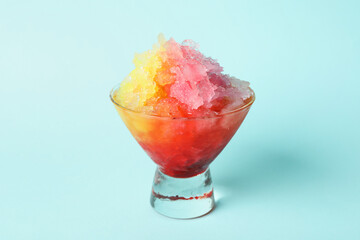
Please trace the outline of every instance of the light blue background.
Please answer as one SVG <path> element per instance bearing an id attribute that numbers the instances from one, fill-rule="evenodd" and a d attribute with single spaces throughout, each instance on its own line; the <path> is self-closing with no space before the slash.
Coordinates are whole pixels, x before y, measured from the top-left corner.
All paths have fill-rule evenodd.
<path id="1" fill-rule="evenodd" d="M 360 101 L 359 2 L 354 1 L 182 1 L 178 3 L 169 1 L 0 1 L 0 132 L 0 240 L 25 239 L 29 240 L 86 239 L 275 239 L 360 239 L 360 127 Z M 228 73 L 249 81 L 258 98 L 240 130 L 211 167 L 216 192 L 217 208 L 209 215 L 195 220 L 174 220 L 159 215 L 150 208 L 149 197 L 155 166 L 133 139 L 118 116 L 108 97 L 110 89 L 124 78 L 133 67 L 131 62 L 134 52 L 141 52 L 151 47 L 160 31 L 180 41 L 190 38 L 198 42 L 205 54 L 218 59 Z"/>

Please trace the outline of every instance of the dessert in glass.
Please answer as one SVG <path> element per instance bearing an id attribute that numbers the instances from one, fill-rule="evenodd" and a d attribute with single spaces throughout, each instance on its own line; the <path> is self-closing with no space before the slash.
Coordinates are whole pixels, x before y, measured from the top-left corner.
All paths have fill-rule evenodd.
<path id="1" fill-rule="evenodd" d="M 212 183 L 209 166 L 231 139 L 243 121 L 255 99 L 255 95 L 248 82 L 240 80 L 223 73 L 223 69 L 217 61 L 200 53 L 197 44 L 188 39 L 178 44 L 173 38 L 167 40 L 160 34 L 157 42 L 152 49 L 140 54 L 136 54 L 134 58 L 135 69 L 118 86 L 114 87 L 110 94 L 111 99 L 125 124 L 133 136 L 149 156 L 157 165 L 150 200 L 152 207 L 158 212 L 166 216 L 176 218 L 194 218 L 204 215 L 212 210 L 215 205 Z"/>

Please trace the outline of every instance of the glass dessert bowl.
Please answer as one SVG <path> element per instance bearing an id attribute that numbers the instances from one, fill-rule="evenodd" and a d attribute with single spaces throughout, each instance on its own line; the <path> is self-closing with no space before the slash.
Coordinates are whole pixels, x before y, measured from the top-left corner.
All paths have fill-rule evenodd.
<path id="1" fill-rule="evenodd" d="M 210 163 L 215 159 L 228 143 L 234 135 L 242 123 L 255 99 L 255 94 L 249 87 L 250 97 L 244 100 L 244 104 L 233 110 L 215 116 L 203 117 L 178 117 L 180 118 L 151 115 L 143 112 L 137 112 L 121 105 L 115 100 L 114 94 L 119 87 L 117 86 L 110 92 L 110 98 L 123 121 L 133 136 L 149 156 L 157 165 L 157 167 L 152 188 L 150 201 L 153 208 L 158 212 L 166 216 L 176 218 L 193 218 L 201 216 L 211 211 L 215 205 L 212 183 L 209 167 Z"/>

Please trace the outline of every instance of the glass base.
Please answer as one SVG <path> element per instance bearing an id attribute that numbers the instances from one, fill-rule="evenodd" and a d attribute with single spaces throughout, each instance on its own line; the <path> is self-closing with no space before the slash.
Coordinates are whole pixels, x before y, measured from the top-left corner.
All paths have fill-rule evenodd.
<path id="1" fill-rule="evenodd" d="M 150 201 L 153 208 L 159 213 L 168 217 L 184 219 L 199 217 L 209 212 L 214 208 L 215 204 L 213 192 L 212 181 L 209 169 L 202 173 L 193 177 L 187 178 L 176 178 L 166 175 L 157 169 L 155 174 Z"/>

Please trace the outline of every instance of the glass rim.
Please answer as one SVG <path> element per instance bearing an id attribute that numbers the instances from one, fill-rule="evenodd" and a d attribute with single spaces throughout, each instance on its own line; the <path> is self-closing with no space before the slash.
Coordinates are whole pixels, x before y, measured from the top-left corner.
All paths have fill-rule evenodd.
<path id="1" fill-rule="evenodd" d="M 237 108 L 227 112 L 212 116 L 196 117 L 172 117 L 155 115 L 147 114 L 143 112 L 138 112 L 123 106 L 114 100 L 113 96 L 114 92 L 119 88 L 121 83 L 119 83 L 112 88 L 109 95 L 110 98 L 113 103 L 120 108 L 126 111 L 140 115 L 146 116 L 146 117 L 163 119 L 178 120 L 185 120 L 206 119 L 210 119 L 219 118 L 223 116 L 233 114 L 241 111 L 247 108 L 248 108 L 254 103 L 255 99 L 255 93 L 252 88 L 248 87 L 248 89 L 250 89 L 251 94 L 250 99 L 251 97 L 251 101 Z"/>

